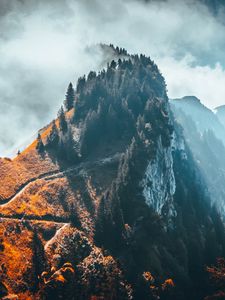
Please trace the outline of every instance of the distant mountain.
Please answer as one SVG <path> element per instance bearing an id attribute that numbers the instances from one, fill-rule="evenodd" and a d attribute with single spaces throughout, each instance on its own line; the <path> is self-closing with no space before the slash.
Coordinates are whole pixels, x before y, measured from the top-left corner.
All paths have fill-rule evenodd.
<path id="1" fill-rule="evenodd" d="M 171 106 L 177 122 L 182 126 L 186 142 L 187 142 L 192 152 L 207 183 L 207 186 L 211 195 L 212 202 L 216 204 L 224 219 L 225 213 L 225 192 L 224 188 L 225 176 L 225 127 L 223 126 L 224 116 L 224 107 L 217 108 L 215 113 L 203 105 L 197 97 L 187 96 L 180 99 L 171 100 Z"/>
<path id="2" fill-rule="evenodd" d="M 220 106 L 216 108 L 215 107 L 215 111 L 216 115 L 220 122 L 225 128 L 225 105 L 222 105 Z"/>
<path id="3" fill-rule="evenodd" d="M 220 120 L 215 113 L 202 104 L 198 98 L 194 96 L 185 96 L 185 97 L 178 99 L 174 99 L 173 98 L 172 103 L 176 108 L 181 109 L 185 112 L 185 114 L 191 117 L 195 123 L 198 131 L 201 133 L 205 132 L 205 131 L 209 130 L 213 131 L 214 135 L 221 140 L 225 145 L 225 127 L 221 124 Z"/>
<path id="4" fill-rule="evenodd" d="M 69 84 L 63 109 L 59 111 L 58 117 L 40 131 L 36 140 L 20 154 L 12 160 L 4 158 L 0 160 L 0 255 L 2 271 L 0 289 L 0 295 L 17 294 L 20 299 L 89 299 L 124 300 L 129 299 L 196 300 L 203 299 L 210 291 L 206 275 L 205 266 L 215 262 L 216 258 L 225 255 L 224 226 L 216 207 L 212 207 L 211 195 L 208 191 L 208 182 L 202 173 L 197 158 L 191 151 L 192 144 L 187 141 L 180 124 L 175 120 L 167 97 L 165 80 L 153 61 L 144 55 L 129 55 L 124 49 L 114 48 L 111 44 L 110 49 L 117 54 L 104 70 L 98 73 L 92 72 L 79 79 L 75 89 Z M 186 131 L 190 130 L 195 135 L 194 122 L 188 121 Z M 202 113 L 201 127 L 205 126 Z"/>

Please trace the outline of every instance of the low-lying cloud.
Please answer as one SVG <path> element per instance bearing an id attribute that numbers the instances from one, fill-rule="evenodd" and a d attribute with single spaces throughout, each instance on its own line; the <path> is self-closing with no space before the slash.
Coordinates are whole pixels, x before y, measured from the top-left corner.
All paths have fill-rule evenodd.
<path id="1" fill-rule="evenodd" d="M 103 67 L 104 55 L 98 48 L 92 46 L 101 43 L 112 43 L 121 47 L 125 47 L 130 53 L 143 53 L 151 56 L 159 66 L 167 82 L 169 96 L 174 98 L 190 94 L 198 96 L 207 106 L 214 107 L 225 103 L 225 75 L 224 66 L 225 32 L 222 20 L 223 10 L 217 16 L 213 15 L 206 6 L 197 1 L 177 1 L 173 0 L 161 1 L 115 0 L 104 1 L 96 0 L 69 0 L 65 1 L 23 0 L 8 1 L 2 0 L 0 6 L 0 146 L 0 156 L 7 155 L 24 143 L 43 126 L 55 116 L 64 98 L 66 87 L 70 81 L 75 83 L 78 77 L 92 69 L 97 70 Z"/>

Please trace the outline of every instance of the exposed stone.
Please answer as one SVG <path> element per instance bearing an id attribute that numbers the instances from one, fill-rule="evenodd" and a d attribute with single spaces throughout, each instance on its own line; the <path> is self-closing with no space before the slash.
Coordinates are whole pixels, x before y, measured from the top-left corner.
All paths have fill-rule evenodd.
<path id="1" fill-rule="evenodd" d="M 174 174 L 173 169 L 173 162 L 172 151 L 171 147 L 164 148 L 162 144 L 161 137 L 158 140 L 157 150 L 155 158 L 150 161 L 147 167 L 143 180 L 141 181 L 141 185 L 143 188 L 143 194 L 145 198 L 146 204 L 152 207 L 157 213 L 162 215 L 166 208 L 166 213 L 168 217 L 176 216 L 176 211 L 174 207 L 173 200 L 173 196 L 175 192 L 176 187 Z"/>

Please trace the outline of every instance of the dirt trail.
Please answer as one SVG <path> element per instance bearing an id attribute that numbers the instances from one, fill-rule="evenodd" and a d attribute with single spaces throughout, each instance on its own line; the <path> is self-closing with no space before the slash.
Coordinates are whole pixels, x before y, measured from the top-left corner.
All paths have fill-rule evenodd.
<path id="1" fill-rule="evenodd" d="M 97 165 L 101 165 L 108 164 L 112 162 L 116 161 L 121 158 L 121 153 L 116 153 L 115 155 L 98 160 L 94 162 L 92 161 L 78 164 L 80 165 L 73 166 L 65 170 L 58 170 L 46 173 L 40 175 L 35 178 L 30 179 L 19 187 L 15 194 L 8 198 L 0 202 L 0 208 L 5 206 L 9 204 L 9 203 L 13 201 L 30 187 L 35 181 L 43 179 L 46 180 L 51 180 L 62 177 L 71 173 L 77 172 L 77 173 L 85 176 L 86 172 L 85 173 L 85 168 L 91 167 L 95 167 Z M 0 224 L 4 221 L 8 221 L 12 220 L 24 222 L 38 222 L 43 223 L 50 222 L 62 225 L 55 233 L 53 237 L 45 244 L 45 250 L 47 250 L 49 246 L 53 243 L 60 234 L 64 228 L 70 224 L 69 220 L 65 218 L 52 216 L 43 216 L 43 217 L 15 214 L 10 216 L 0 213 Z"/>
<path id="2" fill-rule="evenodd" d="M 62 232 L 64 228 L 70 224 L 66 223 L 61 227 L 59 228 L 51 239 L 46 243 L 44 247 L 45 251 L 46 251 L 51 244 L 56 240 L 57 236 L 59 236 L 61 232 L 61 230 Z"/>
<path id="3" fill-rule="evenodd" d="M 0 214 L 0 223 L 5 220 L 8 221 L 12 220 L 16 221 L 27 222 L 25 221 L 34 222 L 47 223 L 47 222 L 51 223 L 55 223 L 64 225 L 65 224 L 69 224 L 69 220 L 67 219 L 60 218 L 56 217 L 45 217 L 23 216 L 17 215 L 19 216 L 13 215 L 14 216 L 9 216 L 2 214 Z"/>
<path id="4" fill-rule="evenodd" d="M 76 172 L 79 173 L 77 174 L 82 173 L 83 169 L 88 167 L 89 166 L 95 166 L 101 164 L 106 164 L 114 161 L 118 159 L 121 155 L 121 153 L 116 153 L 114 156 L 108 157 L 98 160 L 94 162 L 93 161 L 83 162 L 75 166 L 73 166 L 64 170 L 58 170 L 45 173 L 42 174 L 34 178 L 32 178 L 27 181 L 21 185 L 18 189 L 15 194 L 1 201 L 0 206 L 1 207 L 3 207 L 7 205 L 11 202 L 13 201 L 27 189 L 30 185 L 36 181 L 41 179 L 48 180 L 54 180 L 52 179 L 63 177 L 68 174 Z"/>

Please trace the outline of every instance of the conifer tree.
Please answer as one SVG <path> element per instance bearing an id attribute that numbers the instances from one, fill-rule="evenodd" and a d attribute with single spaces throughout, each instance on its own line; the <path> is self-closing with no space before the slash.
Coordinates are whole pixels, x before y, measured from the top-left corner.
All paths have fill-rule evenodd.
<path id="1" fill-rule="evenodd" d="M 84 75 L 83 77 L 81 77 L 78 79 L 76 91 L 78 92 L 76 93 L 80 93 L 84 87 L 85 86 L 86 78 Z"/>
<path id="2" fill-rule="evenodd" d="M 40 154 L 41 153 L 44 151 L 44 146 L 40 133 L 38 133 L 37 142 L 36 148 Z"/>
<path id="3" fill-rule="evenodd" d="M 41 240 L 37 232 L 36 227 L 33 232 L 32 247 L 32 280 L 33 284 L 32 287 L 32 291 L 35 293 L 38 289 L 39 281 L 39 277 L 41 274 L 45 269 L 46 265 L 46 261 L 44 248 Z"/>
<path id="4" fill-rule="evenodd" d="M 50 134 L 49 135 L 47 139 L 47 145 L 50 146 L 57 146 L 59 141 L 59 135 L 58 130 L 56 124 L 54 119 Z"/>
<path id="5" fill-rule="evenodd" d="M 66 120 L 64 111 L 62 105 L 61 107 L 58 114 L 59 120 L 59 125 L 60 129 L 64 134 L 67 130 L 68 126 L 67 127 L 67 122 Z"/>
<path id="6" fill-rule="evenodd" d="M 73 86 L 71 82 L 70 83 L 68 87 L 65 100 L 64 104 L 67 111 L 68 111 L 73 108 L 75 99 L 75 94 Z"/>
<path id="7" fill-rule="evenodd" d="M 70 213 L 70 222 L 72 226 L 79 228 L 81 224 L 80 221 L 79 216 L 78 214 L 76 205 L 73 203 L 71 204 Z"/>
<path id="8" fill-rule="evenodd" d="M 112 59 L 110 66 L 110 68 L 115 69 L 117 65 L 115 61 L 113 60 Z"/>

